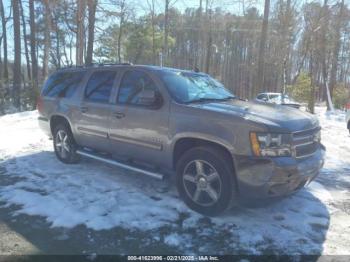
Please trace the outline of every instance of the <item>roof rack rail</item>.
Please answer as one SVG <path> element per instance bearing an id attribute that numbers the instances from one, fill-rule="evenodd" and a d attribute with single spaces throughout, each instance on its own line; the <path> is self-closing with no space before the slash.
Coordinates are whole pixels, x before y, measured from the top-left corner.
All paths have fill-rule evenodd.
<path id="1" fill-rule="evenodd" d="M 124 62 L 122 63 L 91 63 L 87 65 L 69 65 L 59 68 L 60 69 L 64 69 L 77 68 L 81 68 L 98 67 L 106 66 L 119 65 L 133 65 L 133 64 L 128 62 Z"/>
<path id="2" fill-rule="evenodd" d="M 62 67 L 58 68 L 58 70 L 63 69 L 78 68 L 84 68 L 87 66 L 83 65 L 69 65 Z"/>
<path id="3" fill-rule="evenodd" d="M 128 62 L 125 62 L 121 63 L 102 63 L 99 65 L 103 66 L 118 65 L 133 65 L 133 64 Z"/>

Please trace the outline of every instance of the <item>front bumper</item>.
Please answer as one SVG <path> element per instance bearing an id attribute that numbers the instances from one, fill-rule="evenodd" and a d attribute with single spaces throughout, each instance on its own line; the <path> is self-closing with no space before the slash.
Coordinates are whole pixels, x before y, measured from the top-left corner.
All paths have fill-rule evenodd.
<path id="1" fill-rule="evenodd" d="M 297 159 L 290 157 L 262 158 L 242 156 L 236 157 L 236 170 L 239 196 L 245 198 L 269 198 L 283 196 L 290 194 L 300 189 L 305 185 L 311 182 L 319 173 L 324 164 L 325 152 L 325 146 L 320 145 L 319 149 L 311 156 L 303 159 Z"/>

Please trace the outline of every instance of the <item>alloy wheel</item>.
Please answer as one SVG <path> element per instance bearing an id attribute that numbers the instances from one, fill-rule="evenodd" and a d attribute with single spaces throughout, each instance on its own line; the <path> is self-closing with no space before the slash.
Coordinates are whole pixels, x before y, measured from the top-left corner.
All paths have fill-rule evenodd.
<path id="1" fill-rule="evenodd" d="M 64 159 L 67 159 L 71 150 L 70 148 L 69 139 L 67 133 L 63 130 L 59 130 L 56 134 L 56 140 L 55 144 L 56 150 L 60 156 L 61 157 Z"/>
<path id="2" fill-rule="evenodd" d="M 187 195 L 197 204 L 203 206 L 212 206 L 217 202 L 221 195 L 222 183 L 220 176 L 215 168 L 209 163 L 203 160 L 194 160 L 189 162 L 184 169 L 183 180 L 184 187 Z"/>

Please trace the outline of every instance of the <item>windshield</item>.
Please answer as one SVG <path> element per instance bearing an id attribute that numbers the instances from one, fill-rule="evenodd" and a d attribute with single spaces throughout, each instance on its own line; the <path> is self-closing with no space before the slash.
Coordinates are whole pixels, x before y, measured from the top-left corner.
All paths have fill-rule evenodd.
<path id="1" fill-rule="evenodd" d="M 269 98 L 270 96 L 270 101 L 276 103 L 280 103 L 278 104 L 282 103 L 282 96 L 281 94 L 273 94 L 271 95 L 270 93 Z M 294 102 L 286 93 L 284 96 L 284 100 L 283 102 L 286 103 L 292 103 Z"/>
<path id="2" fill-rule="evenodd" d="M 214 79 L 208 76 L 194 73 L 170 72 L 162 73 L 161 78 L 165 83 L 171 95 L 177 102 L 184 103 L 189 103 L 198 101 L 217 100 L 224 100 L 229 99 L 235 96 L 227 90 L 223 85 Z"/>

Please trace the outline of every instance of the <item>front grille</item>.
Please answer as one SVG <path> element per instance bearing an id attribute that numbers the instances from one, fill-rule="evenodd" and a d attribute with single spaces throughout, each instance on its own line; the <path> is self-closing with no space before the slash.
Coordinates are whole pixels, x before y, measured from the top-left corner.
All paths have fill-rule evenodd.
<path id="1" fill-rule="evenodd" d="M 296 157 L 299 158 L 309 156 L 315 153 L 317 150 L 319 146 L 319 143 L 317 142 L 313 142 L 315 143 L 304 145 L 298 146 L 297 145 L 295 149 L 296 155 Z"/>
<path id="2" fill-rule="evenodd" d="M 300 131 L 293 133 L 293 146 L 295 150 L 295 157 L 298 158 L 302 158 L 307 157 L 312 155 L 316 152 L 319 147 L 320 143 L 320 127 L 319 127 L 311 129 Z"/>

